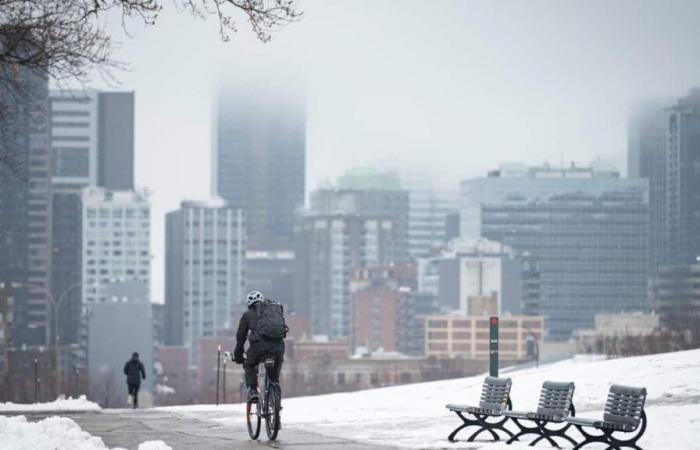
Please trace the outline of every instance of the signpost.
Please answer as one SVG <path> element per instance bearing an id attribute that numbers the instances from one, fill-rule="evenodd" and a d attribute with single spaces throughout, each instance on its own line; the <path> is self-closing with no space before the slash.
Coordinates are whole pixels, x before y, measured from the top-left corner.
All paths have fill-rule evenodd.
<path id="1" fill-rule="evenodd" d="M 496 316 L 491 317 L 489 322 L 490 326 L 489 353 L 490 367 L 490 376 L 494 377 L 498 377 L 499 371 L 498 351 L 499 331 L 498 332 L 499 318 Z"/>

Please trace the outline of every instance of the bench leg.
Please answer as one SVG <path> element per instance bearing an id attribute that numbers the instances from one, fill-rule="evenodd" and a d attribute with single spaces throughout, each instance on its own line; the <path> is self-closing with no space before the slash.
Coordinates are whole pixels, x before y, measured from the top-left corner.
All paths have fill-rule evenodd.
<path id="1" fill-rule="evenodd" d="M 493 440 L 495 441 L 499 441 L 500 439 L 499 437 L 492 429 L 488 428 L 482 427 L 470 436 L 467 440 L 469 442 L 473 442 L 479 434 L 480 434 L 485 431 L 488 431 L 493 436 Z"/>
<path id="2" fill-rule="evenodd" d="M 546 438 L 550 443 L 556 447 L 558 446 L 552 438 L 558 437 L 563 439 L 567 441 L 571 444 L 575 446 L 576 445 L 576 441 L 566 434 L 568 430 L 571 426 L 571 424 L 567 424 L 561 428 L 548 428 L 547 425 L 555 423 L 553 422 L 535 421 L 542 436 L 536 440 L 533 444 L 535 444 L 543 438 Z"/>
<path id="3" fill-rule="evenodd" d="M 472 442 L 477 436 L 486 431 L 490 433 L 494 441 L 500 440 L 499 436 L 494 430 L 499 430 L 511 437 L 514 435 L 503 426 L 507 421 L 507 417 L 494 423 L 490 423 L 486 421 L 491 416 L 479 414 L 473 414 L 476 420 L 469 419 L 464 416 L 462 412 L 456 411 L 456 414 L 462 419 L 463 424 L 458 427 L 449 435 L 448 440 L 454 442 L 458 433 L 469 426 L 478 426 L 479 428 L 469 437 L 467 441 Z"/>
<path id="4" fill-rule="evenodd" d="M 547 431 L 544 427 L 542 422 L 538 420 L 535 420 L 539 436 L 528 445 L 534 446 L 543 439 L 546 439 L 554 448 L 559 448 L 558 444 L 552 439 Z"/>
<path id="5" fill-rule="evenodd" d="M 508 420 L 506 417 L 496 422 L 492 423 L 487 422 L 486 419 L 492 416 L 482 415 L 475 415 L 478 422 L 481 427 L 481 429 L 474 433 L 468 440 L 470 442 L 474 441 L 474 440 L 480 433 L 484 431 L 488 431 L 493 437 L 493 441 L 500 441 L 500 436 L 494 431 L 500 431 L 508 436 L 513 437 L 513 433 L 506 429 L 504 425 Z"/>
<path id="6" fill-rule="evenodd" d="M 511 421 L 514 422 L 520 431 L 516 434 L 511 437 L 507 442 L 507 444 L 511 444 L 515 441 L 518 441 L 520 437 L 530 434 L 538 434 L 538 429 L 535 427 L 527 427 L 521 424 L 519 419 L 511 418 Z"/>
<path id="7" fill-rule="evenodd" d="M 593 435 L 585 431 L 583 427 L 579 425 L 575 426 L 584 439 L 580 443 L 576 444 L 573 450 L 578 450 L 589 444 L 596 443 L 604 443 L 609 445 L 610 443 L 605 434 L 599 435 Z"/>
<path id="8" fill-rule="evenodd" d="M 477 421 L 466 418 L 461 412 L 457 411 L 456 413 L 464 423 L 458 427 L 447 437 L 450 442 L 455 442 L 455 438 L 459 432 L 466 428 L 470 426 L 474 426 L 479 425 L 479 422 Z"/>

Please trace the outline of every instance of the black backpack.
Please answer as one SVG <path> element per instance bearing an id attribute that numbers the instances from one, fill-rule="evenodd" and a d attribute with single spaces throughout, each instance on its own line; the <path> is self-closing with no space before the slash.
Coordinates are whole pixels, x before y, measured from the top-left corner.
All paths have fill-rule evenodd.
<path id="1" fill-rule="evenodd" d="M 283 306 L 279 303 L 267 299 L 257 303 L 255 307 L 257 315 L 256 334 L 259 339 L 274 340 L 280 340 L 285 338 L 288 331 L 284 318 Z"/>

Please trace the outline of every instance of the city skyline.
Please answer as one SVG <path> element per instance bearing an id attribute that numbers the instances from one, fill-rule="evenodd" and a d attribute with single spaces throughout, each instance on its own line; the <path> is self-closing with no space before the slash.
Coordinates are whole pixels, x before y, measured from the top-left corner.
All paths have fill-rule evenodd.
<path id="1" fill-rule="evenodd" d="M 201 11 L 190 0 L 98 1 L 87 17 L 78 3 L 40 0 L 0 10 L 0 146 L 0 402 L 26 403 L 81 396 L 105 408 L 220 404 L 258 400 L 257 414 L 280 423 L 266 408 L 267 400 L 328 393 L 459 378 L 488 371 L 493 378 L 522 369 L 539 378 L 539 365 L 564 360 L 580 365 L 584 354 L 617 358 L 700 348 L 700 45 L 698 0 L 538 0 L 466 1 L 382 0 L 200 0 Z M 645 385 L 618 373 L 597 379 L 597 385 Z M 53 53 L 54 44 L 88 54 L 69 60 Z M 18 41 L 42 36 L 37 55 Z M 268 374 L 256 392 L 254 371 L 262 363 Z M 41 31 L 16 34 L 28 21 Z M 654 397 L 677 398 L 647 385 Z M 88 413 L 72 417 L 76 422 L 98 416 Z"/>
<path id="2" fill-rule="evenodd" d="M 503 161 L 520 161 L 530 164 L 571 162 L 586 164 L 599 156 L 625 171 L 627 110 L 638 97 L 680 97 L 700 81 L 700 41 L 696 37 L 700 3 L 692 1 L 547 2 L 505 2 L 501 7 L 446 1 L 440 8 L 429 9 L 419 2 L 405 2 L 399 11 L 385 3 L 323 1 L 307 0 L 304 20 L 284 29 L 269 44 L 260 44 L 245 28 L 223 44 L 209 21 L 192 21 L 188 17 L 164 10 L 156 29 L 132 24 L 116 56 L 130 63 L 130 71 L 118 74 L 122 88 L 137 91 L 136 168 L 136 184 L 153 190 L 154 226 L 154 253 L 162 254 L 162 216 L 184 198 L 203 199 L 210 194 L 211 102 L 220 85 L 260 92 L 286 85 L 305 93 L 308 119 L 306 191 L 356 165 L 398 166 L 402 169 L 425 169 L 433 179 L 453 187 L 463 178 L 480 175 Z M 117 36 L 123 36 L 118 16 L 108 25 Z M 94 88 L 109 87 L 97 77 Z M 170 164 L 167 173 L 159 170 L 165 160 Z M 179 36 L 176 44 L 165 36 Z M 162 267 L 162 259 L 155 259 L 156 267 Z"/>

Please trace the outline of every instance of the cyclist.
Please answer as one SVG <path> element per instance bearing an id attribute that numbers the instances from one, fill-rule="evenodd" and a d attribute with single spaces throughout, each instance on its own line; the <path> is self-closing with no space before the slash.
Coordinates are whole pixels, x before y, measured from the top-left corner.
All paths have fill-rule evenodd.
<path id="1" fill-rule="evenodd" d="M 288 329 L 284 323 L 281 305 L 264 299 L 263 294 L 257 291 L 253 291 L 247 294 L 246 300 L 248 309 L 241 317 L 236 336 L 237 341 L 235 350 L 233 354 L 233 361 L 237 364 L 243 364 L 246 385 L 248 389 L 248 401 L 257 395 L 257 366 L 267 357 L 273 357 L 275 362 L 273 370 L 269 374 L 271 381 L 278 383 L 283 361 L 285 348 L 284 337 Z M 246 359 L 244 357 L 244 346 L 247 338 L 249 342 Z M 280 334 L 279 325 L 279 319 L 284 330 Z M 273 306 L 268 308 L 268 304 Z"/>

